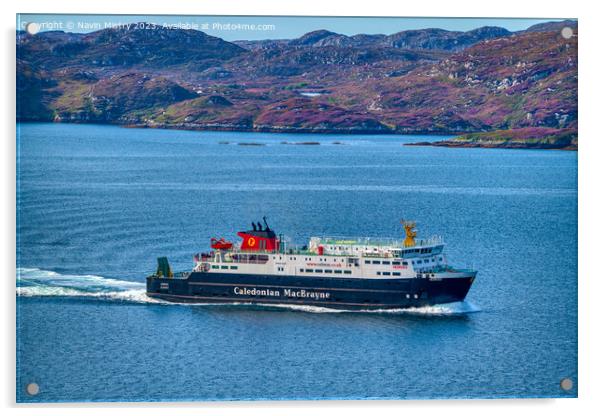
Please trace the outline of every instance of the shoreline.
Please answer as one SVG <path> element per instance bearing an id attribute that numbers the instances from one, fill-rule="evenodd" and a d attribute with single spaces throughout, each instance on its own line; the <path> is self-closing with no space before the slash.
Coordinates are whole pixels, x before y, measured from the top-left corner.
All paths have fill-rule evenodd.
<path id="1" fill-rule="evenodd" d="M 310 134 L 347 135 L 394 135 L 398 136 L 411 135 L 440 136 L 454 136 L 467 133 L 455 131 L 405 130 L 359 129 L 310 128 L 290 127 L 259 127 L 216 125 L 194 125 L 180 124 L 164 125 L 158 124 L 154 125 L 144 124 L 120 123 L 115 123 L 96 121 L 67 121 L 41 120 L 21 120 L 17 119 L 16 123 L 39 123 L 62 124 L 91 125 L 113 126 L 125 128 L 140 129 L 174 130 L 191 131 L 226 132 L 256 133 L 297 134 Z"/>
<path id="2" fill-rule="evenodd" d="M 520 128 L 471 133 L 467 133 L 450 139 L 430 142 L 426 141 L 414 143 L 407 143 L 406 146 L 426 146 L 460 148 L 494 148 L 517 149 L 550 150 L 557 150 L 578 151 L 578 132 L 576 128 L 524 127 Z"/>
<path id="3" fill-rule="evenodd" d="M 226 125 L 175 124 L 169 125 L 164 124 L 116 123 L 93 121 L 81 121 L 25 120 L 17 120 L 17 123 L 43 123 L 112 126 L 135 129 L 180 130 L 180 131 L 254 133 L 314 135 L 314 134 L 351 136 L 358 135 L 378 135 L 407 136 L 415 135 L 426 136 L 455 136 L 447 140 L 422 141 L 402 144 L 405 146 L 422 147 L 420 146 L 458 148 L 480 148 L 503 149 L 538 150 L 552 150 L 579 151 L 576 142 L 566 143 L 556 143 L 548 141 L 543 138 L 534 138 L 527 140 L 516 140 L 512 138 L 504 140 L 493 140 L 488 137 L 501 131 L 481 132 L 468 132 L 446 131 L 415 130 L 409 131 L 373 129 L 343 129 L 323 128 L 273 127 L 265 126 L 257 127 Z"/>
<path id="4" fill-rule="evenodd" d="M 403 146 L 424 147 L 434 147 L 457 148 L 470 148 L 493 149 L 503 149 L 526 150 L 549 150 L 572 151 L 578 151 L 578 146 L 567 146 L 561 147 L 550 145 L 541 144 L 539 145 L 528 145 L 516 143 L 505 143 L 497 145 L 478 143 L 465 143 L 452 140 L 446 141 L 424 142 L 407 143 Z"/>

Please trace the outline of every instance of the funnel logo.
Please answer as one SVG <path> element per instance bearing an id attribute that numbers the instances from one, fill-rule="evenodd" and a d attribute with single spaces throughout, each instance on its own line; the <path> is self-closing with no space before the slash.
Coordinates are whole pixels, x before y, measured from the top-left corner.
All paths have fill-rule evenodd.
<path id="1" fill-rule="evenodd" d="M 252 238 L 249 238 L 247 242 L 249 247 L 254 247 L 256 243 L 256 242 L 255 238 L 251 237 Z"/>

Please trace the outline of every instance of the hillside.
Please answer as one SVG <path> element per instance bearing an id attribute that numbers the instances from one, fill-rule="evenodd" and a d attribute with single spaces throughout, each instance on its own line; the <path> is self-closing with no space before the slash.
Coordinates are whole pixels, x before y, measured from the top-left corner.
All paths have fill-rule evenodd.
<path id="1" fill-rule="evenodd" d="M 45 32 L 35 35 L 17 32 L 17 61 L 18 119 L 116 123 L 141 126 L 195 129 L 233 129 L 270 131 L 404 133 L 462 133 L 539 128 L 575 131 L 577 123 L 577 36 L 567 40 L 560 36 L 558 21 L 514 33 L 495 27 L 485 27 L 465 32 L 428 29 L 401 32 L 390 35 L 343 35 L 323 30 L 311 32 L 293 40 L 248 41 L 228 42 L 198 31 L 162 28 L 151 30 L 107 29 L 83 35 L 58 32 Z M 576 24 L 562 22 L 577 33 Z"/>
<path id="2" fill-rule="evenodd" d="M 577 42 L 575 38 L 567 41 L 555 32 L 537 32 L 524 34 L 483 42 L 430 66 L 423 66 L 405 75 L 371 83 L 360 90 L 340 95 L 340 99 L 354 100 L 364 106 L 371 106 L 380 113 L 383 120 L 395 125 L 396 129 L 404 131 L 421 130 L 437 132 L 454 131 L 473 131 L 540 126 L 559 128 L 575 126 L 577 119 Z"/>
<path id="3" fill-rule="evenodd" d="M 114 67 L 142 67 L 165 68 L 185 64 L 196 70 L 202 70 L 220 63 L 245 52 L 245 50 L 236 45 L 196 30 L 176 30 L 159 27 L 155 29 L 129 29 L 123 28 L 102 30 L 86 34 L 70 34 L 62 32 L 43 32 L 33 36 L 20 32 L 17 37 L 18 57 L 48 70 L 71 67 L 93 68 Z"/>

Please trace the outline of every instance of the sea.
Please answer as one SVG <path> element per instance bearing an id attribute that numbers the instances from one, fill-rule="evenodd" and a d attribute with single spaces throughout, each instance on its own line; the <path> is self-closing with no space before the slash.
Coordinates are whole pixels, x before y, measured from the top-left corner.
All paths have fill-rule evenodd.
<path id="1" fill-rule="evenodd" d="M 373 399 L 523 398 L 577 397 L 577 151 L 480 149 L 403 146 L 407 143 L 445 139 L 439 136 L 289 134 L 138 129 L 104 125 L 22 123 L 17 125 L 17 259 L 16 270 L 17 402 L 76 402 Z M 183 305 L 153 300 L 145 295 L 145 277 L 155 271 L 157 257 L 166 255 L 175 271 L 190 271 L 194 253 L 208 250 L 211 236 L 237 241 L 236 233 L 265 216 L 273 229 L 291 244 L 307 245 L 308 237 L 321 235 L 402 237 L 401 219 L 416 220 L 419 237 L 444 236 L 449 264 L 479 270 L 465 302 L 393 311 L 337 311 L 324 308 L 236 304 Z M 561 379 L 571 379 L 572 389 L 561 389 Z M 40 388 L 36 395 L 26 393 L 32 382 Z"/>

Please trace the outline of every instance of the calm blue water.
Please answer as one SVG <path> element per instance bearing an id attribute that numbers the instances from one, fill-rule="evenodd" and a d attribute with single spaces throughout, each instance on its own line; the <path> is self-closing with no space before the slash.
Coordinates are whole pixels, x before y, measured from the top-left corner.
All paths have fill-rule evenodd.
<path id="1" fill-rule="evenodd" d="M 577 386 L 577 158 L 576 152 L 404 147 L 402 143 L 428 139 L 420 136 L 332 136 L 148 130 L 91 125 L 21 124 L 18 128 L 18 166 L 17 401 L 99 401 L 350 398 L 575 397 L 577 388 L 563 393 L 558 384 L 563 377 L 571 377 Z M 313 234 L 400 236 L 400 218 L 416 219 L 420 236 L 444 235 L 450 263 L 480 270 L 466 303 L 391 313 L 335 313 L 322 310 L 213 305 L 189 306 L 152 302 L 144 296 L 144 277 L 155 269 L 156 256 L 168 255 L 175 270 L 190 270 L 192 254 L 207 248 L 211 236 L 231 237 L 266 214 L 273 228 L 301 245 Z M 40 384 L 40 395 L 31 398 L 24 391 L 29 382 Z M 320 146 L 280 144 L 281 142 L 320 141 Z M 238 146 L 249 141 L 265 146 Z"/>

